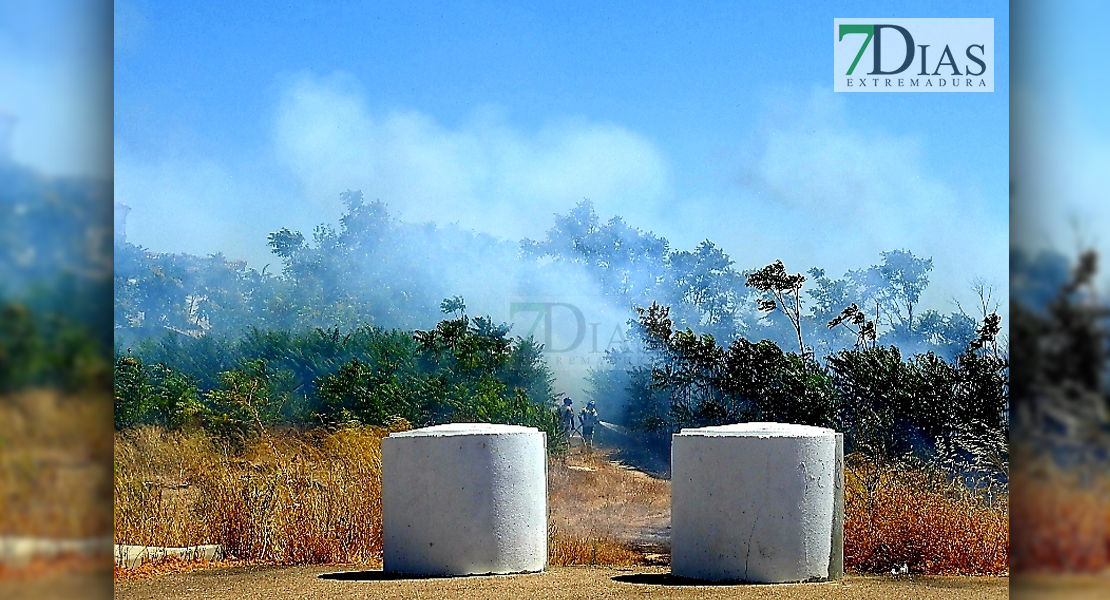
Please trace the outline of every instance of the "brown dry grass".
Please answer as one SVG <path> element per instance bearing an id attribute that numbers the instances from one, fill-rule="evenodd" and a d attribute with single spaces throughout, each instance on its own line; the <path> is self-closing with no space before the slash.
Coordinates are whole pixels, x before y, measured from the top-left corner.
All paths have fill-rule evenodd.
<path id="1" fill-rule="evenodd" d="M 848 458 L 846 468 L 845 513 L 845 568 L 859 572 L 886 572 L 907 564 L 911 573 L 954 575 L 959 574 L 1001 575 L 1008 573 L 1009 502 L 1006 496 L 993 500 L 970 491 L 960 483 L 951 481 L 942 474 L 879 464 L 854 456 Z"/>
<path id="2" fill-rule="evenodd" d="M 171 574 L 185 573 L 199 570 L 238 567 L 250 565 L 250 561 L 232 560 L 220 560 L 216 561 L 198 560 L 188 560 L 174 556 L 168 556 L 159 560 L 145 563 L 133 568 L 114 567 L 114 582 L 120 582 Z"/>
<path id="3" fill-rule="evenodd" d="M 549 564 L 561 566 L 634 566 L 656 564 L 652 554 L 645 553 L 627 542 L 610 537 L 600 535 L 566 534 L 553 525 L 549 529 Z"/>
<path id="4" fill-rule="evenodd" d="M 1015 474 L 1012 487 L 1015 498 L 1013 518 L 1015 522 L 1021 524 L 1020 534 L 1014 537 L 1011 555 L 1012 567 L 1015 573 L 1105 573 L 1110 567 L 1110 476 L 1101 469 L 1093 472 L 1080 469 L 1066 470 L 1053 466 L 1049 460 L 1029 458 L 1021 462 L 1023 468 Z"/>
<path id="5" fill-rule="evenodd" d="M 27 581 L 45 580 L 58 575 L 77 573 L 104 573 L 110 564 L 110 557 L 100 557 L 73 555 L 72 554 L 45 558 L 34 558 L 18 564 L 7 564 L 0 563 L 0 582 Z M 0 598 L 6 598 L 1 592 Z"/>
<path id="6" fill-rule="evenodd" d="M 331 432 L 273 433 L 257 439 L 236 455 L 201 433 L 173 433 L 154 428 L 138 428 L 117 436 L 115 456 L 115 536 L 117 543 L 168 546 L 182 546 L 212 543 L 223 545 L 228 554 L 238 559 L 277 564 L 306 564 L 329 563 L 373 564 L 381 560 L 381 440 L 389 430 L 368 427 Z"/>
<path id="7" fill-rule="evenodd" d="M 112 405 L 110 397 L 71 397 L 54 390 L 43 389 L 23 391 L 0 397 L 0 535 L 33 536 L 57 538 L 77 538 L 105 536 L 111 532 L 110 506 L 112 484 L 108 469 L 108 459 L 112 450 Z"/>

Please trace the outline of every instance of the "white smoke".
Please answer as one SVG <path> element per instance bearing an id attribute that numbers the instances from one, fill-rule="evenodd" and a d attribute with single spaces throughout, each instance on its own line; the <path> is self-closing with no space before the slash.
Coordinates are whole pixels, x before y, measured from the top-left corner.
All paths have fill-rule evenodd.
<path id="1" fill-rule="evenodd" d="M 341 74 L 323 78 L 304 74 L 294 79 L 282 94 L 276 117 L 274 144 L 281 163 L 302 182 L 305 195 L 333 208 L 338 189 L 361 189 L 367 197 L 385 200 L 403 221 L 457 223 L 462 227 L 516 241 L 523 237 L 539 237 L 550 226 L 552 213 L 565 212 L 584 197 L 593 198 L 602 213 L 633 214 L 654 209 L 670 194 L 667 165 L 661 152 L 646 137 L 615 124 L 575 119 L 553 122 L 533 132 L 510 127 L 493 109 L 480 110 L 466 123 L 450 128 L 415 110 L 397 110 L 374 115 L 350 78 Z"/>

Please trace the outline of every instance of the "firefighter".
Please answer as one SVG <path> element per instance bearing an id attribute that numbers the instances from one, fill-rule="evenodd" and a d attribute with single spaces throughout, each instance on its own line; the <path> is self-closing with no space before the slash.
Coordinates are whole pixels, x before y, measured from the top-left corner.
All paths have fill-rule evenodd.
<path id="1" fill-rule="evenodd" d="M 595 428 L 599 421 L 598 414 L 596 410 L 594 401 L 589 401 L 587 405 L 581 412 L 579 416 L 579 422 L 581 426 L 582 434 L 584 440 L 587 445 L 592 445 L 592 439 Z"/>
<path id="2" fill-rule="evenodd" d="M 564 399 L 562 408 L 560 407 L 559 412 L 560 420 L 563 428 L 569 437 L 575 430 L 575 419 L 574 410 L 572 404 L 572 399 L 568 397 Z"/>

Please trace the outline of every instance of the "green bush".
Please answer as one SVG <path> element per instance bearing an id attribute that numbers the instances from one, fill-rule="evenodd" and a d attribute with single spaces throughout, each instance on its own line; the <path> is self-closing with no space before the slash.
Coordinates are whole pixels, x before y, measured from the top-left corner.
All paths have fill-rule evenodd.
<path id="1" fill-rule="evenodd" d="M 57 387 L 73 392 L 106 389 L 109 367 L 101 345 L 90 326 L 60 312 L 22 302 L 8 301 L 0 298 L 0 392 L 35 386 Z M 75 298 L 76 303 L 85 298 Z"/>
<path id="2" fill-rule="evenodd" d="M 461 298 L 443 302 L 443 312 L 455 313 L 432 330 L 410 332 L 363 327 L 344 334 L 337 329 L 303 332 L 253 330 L 236 342 L 206 337 L 171 336 L 138 344 L 133 352 L 117 353 L 115 368 L 116 425 L 118 429 L 149 423 L 174 428 L 195 425 L 235 441 L 250 438 L 263 428 L 279 424 L 337 426 L 355 422 L 370 425 L 386 425 L 398 418 L 417 426 L 466 421 L 516 424 L 537 427 L 547 432 L 552 449 L 564 448 L 566 433 L 561 431 L 554 409 L 553 377 L 542 358 L 542 348 L 530 339 L 509 338 L 507 326 L 494 325 L 489 318 L 468 318 Z"/>

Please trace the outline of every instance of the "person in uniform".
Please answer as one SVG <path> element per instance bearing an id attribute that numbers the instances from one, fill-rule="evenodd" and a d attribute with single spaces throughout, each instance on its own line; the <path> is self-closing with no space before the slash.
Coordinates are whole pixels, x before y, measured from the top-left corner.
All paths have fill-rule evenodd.
<path id="1" fill-rule="evenodd" d="M 561 425 L 569 437 L 575 430 L 575 419 L 574 410 L 572 404 L 572 399 L 568 397 L 564 399 L 563 404 L 559 409 Z"/>
<path id="2" fill-rule="evenodd" d="M 596 410 L 594 401 L 590 401 L 587 405 L 581 412 L 579 416 L 579 422 L 581 426 L 582 434 L 583 438 L 587 445 L 592 445 L 592 439 L 595 427 L 597 426 L 599 419 L 598 414 Z"/>

